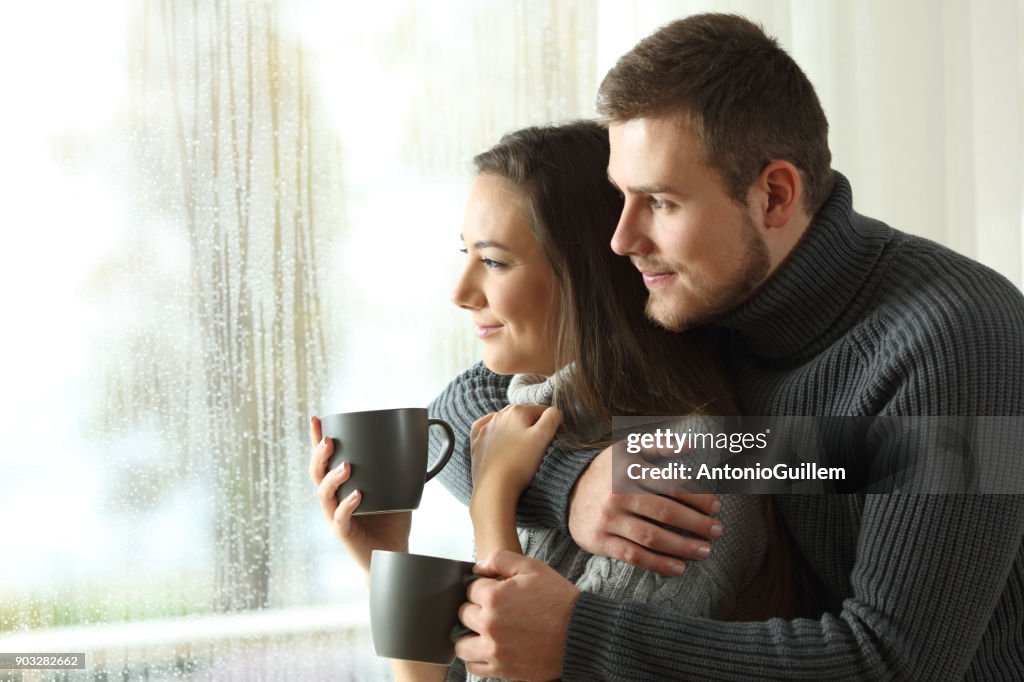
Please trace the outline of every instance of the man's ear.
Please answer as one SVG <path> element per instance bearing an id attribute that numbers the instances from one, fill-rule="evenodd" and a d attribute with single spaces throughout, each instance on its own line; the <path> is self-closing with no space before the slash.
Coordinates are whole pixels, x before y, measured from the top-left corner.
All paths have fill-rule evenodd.
<path id="1" fill-rule="evenodd" d="M 791 162 L 780 160 L 770 161 L 759 175 L 756 184 L 762 195 L 762 209 L 764 213 L 764 225 L 768 228 L 777 228 L 786 226 L 796 213 L 800 212 L 803 200 L 803 181 L 799 171 Z"/>

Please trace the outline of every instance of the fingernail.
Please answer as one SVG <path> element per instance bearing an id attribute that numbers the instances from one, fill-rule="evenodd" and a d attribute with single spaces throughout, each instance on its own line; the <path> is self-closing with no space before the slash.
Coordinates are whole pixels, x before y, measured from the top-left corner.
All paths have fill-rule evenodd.
<path id="1" fill-rule="evenodd" d="M 711 555 L 711 550 L 710 546 L 706 545 L 698 546 L 696 551 L 698 555 L 702 558 L 707 558 Z"/>
<path id="2" fill-rule="evenodd" d="M 676 576 L 680 576 L 685 573 L 686 567 L 685 563 L 680 562 L 672 564 L 671 570 Z"/>
<path id="3" fill-rule="evenodd" d="M 351 502 L 355 500 L 358 495 L 359 497 L 360 491 L 358 490 L 359 489 L 355 490 L 346 497 L 345 502 Z"/>
<path id="4" fill-rule="evenodd" d="M 336 470 L 336 476 L 341 477 L 347 470 L 349 465 L 348 462 L 342 462 L 340 466 Z"/>
<path id="5" fill-rule="evenodd" d="M 710 509 L 711 509 L 711 514 L 718 514 L 721 509 L 721 505 L 720 501 L 716 500 L 712 502 Z"/>
<path id="6" fill-rule="evenodd" d="M 319 445 L 321 448 L 325 446 L 327 439 L 326 435 L 325 437 L 324 435 L 321 440 Z"/>
<path id="7" fill-rule="evenodd" d="M 721 536 L 723 532 L 723 528 L 720 524 L 712 525 L 709 531 L 709 535 L 713 538 L 716 538 Z"/>

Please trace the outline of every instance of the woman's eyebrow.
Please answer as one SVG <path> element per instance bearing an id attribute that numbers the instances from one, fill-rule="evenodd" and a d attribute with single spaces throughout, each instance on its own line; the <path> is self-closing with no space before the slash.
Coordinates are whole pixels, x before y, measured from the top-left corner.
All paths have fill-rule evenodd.
<path id="1" fill-rule="evenodd" d="M 504 251 L 511 252 L 510 248 L 499 242 L 488 240 L 480 240 L 472 244 L 472 247 L 477 250 L 488 248 L 496 248 Z M 464 239 L 460 234 L 460 240 L 464 241 Z"/>

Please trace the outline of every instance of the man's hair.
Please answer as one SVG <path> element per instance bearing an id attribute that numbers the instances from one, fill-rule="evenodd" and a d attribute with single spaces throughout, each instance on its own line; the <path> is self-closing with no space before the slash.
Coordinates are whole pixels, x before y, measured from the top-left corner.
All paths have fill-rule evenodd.
<path id="1" fill-rule="evenodd" d="M 748 189 L 770 160 L 785 160 L 794 164 L 802 174 L 805 187 L 804 208 L 812 215 L 827 199 L 832 189 L 831 158 L 827 140 L 828 124 L 812 84 L 794 60 L 761 27 L 743 17 L 729 14 L 699 14 L 670 23 L 641 41 L 608 72 L 599 89 L 597 103 L 599 113 L 610 123 L 653 117 L 677 117 L 681 124 L 689 124 L 699 139 L 703 152 L 702 164 L 718 172 L 726 190 L 735 201 L 745 205 Z"/>
<path id="2" fill-rule="evenodd" d="M 648 293 L 639 275 L 628 259 L 614 254 L 609 245 L 623 207 L 623 199 L 607 179 L 609 147 L 607 129 L 595 121 L 578 121 L 555 125 L 525 128 L 505 135 L 497 145 L 473 159 L 477 172 L 503 177 L 523 191 L 528 200 L 531 229 L 554 272 L 560 296 L 559 318 L 547 321 L 556 331 L 556 367 L 573 366 L 569 381 L 560 384 L 556 404 L 564 412 L 568 444 L 582 446 L 609 442 L 612 415 L 688 414 L 692 413 L 735 414 L 734 397 L 719 354 L 706 329 L 673 334 L 652 324 L 643 314 Z M 606 424 L 607 433 L 593 434 L 595 425 Z"/>

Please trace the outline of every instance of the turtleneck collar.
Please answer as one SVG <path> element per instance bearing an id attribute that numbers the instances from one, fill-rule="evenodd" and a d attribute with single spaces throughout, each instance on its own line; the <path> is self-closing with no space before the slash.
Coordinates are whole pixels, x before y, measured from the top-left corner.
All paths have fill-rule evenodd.
<path id="1" fill-rule="evenodd" d="M 834 170 L 834 185 L 832 193 L 788 258 L 748 301 L 715 324 L 737 331 L 752 352 L 766 360 L 795 359 L 816 354 L 846 330 L 842 320 L 850 320 L 854 305 L 895 231 L 882 223 L 859 215 L 853 212 L 851 187 L 846 178 Z"/>
<path id="2" fill-rule="evenodd" d="M 540 374 L 518 374 L 514 375 L 508 387 L 507 396 L 510 404 L 541 405 L 550 405 L 554 403 L 554 397 L 560 387 L 570 381 L 574 365 L 570 364 L 558 370 L 554 375 L 548 376 Z"/>

